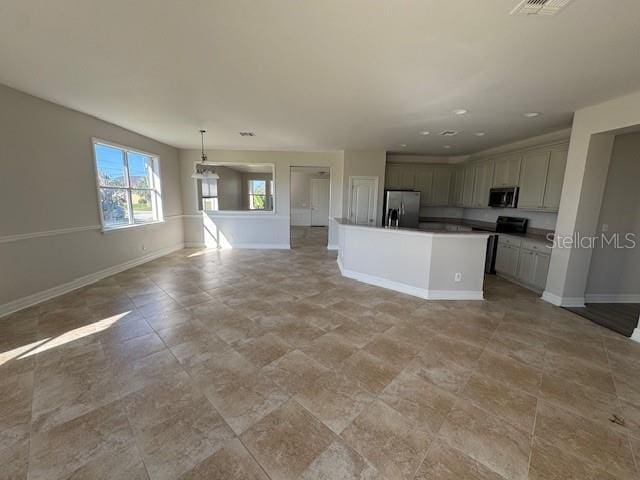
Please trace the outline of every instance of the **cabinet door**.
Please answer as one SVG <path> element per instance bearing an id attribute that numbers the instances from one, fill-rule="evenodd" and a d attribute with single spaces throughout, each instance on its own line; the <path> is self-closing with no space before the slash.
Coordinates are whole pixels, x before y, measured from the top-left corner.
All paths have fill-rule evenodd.
<path id="1" fill-rule="evenodd" d="M 386 174 L 385 181 L 385 185 L 387 189 L 397 189 L 401 188 L 401 173 L 404 165 L 388 164 Z"/>
<path id="2" fill-rule="evenodd" d="M 521 157 L 517 155 L 513 156 L 505 157 L 495 160 L 495 168 L 493 182 L 493 187 L 500 187 L 515 186 L 519 185 L 521 162 Z"/>
<path id="3" fill-rule="evenodd" d="M 415 185 L 413 188 L 420 191 L 421 193 L 420 201 L 423 206 L 431 203 L 433 187 L 434 171 L 433 167 L 429 166 L 417 166 L 415 169 Z"/>
<path id="4" fill-rule="evenodd" d="M 475 181 L 475 167 L 466 167 L 464 170 L 464 180 L 463 184 L 462 205 L 465 206 L 472 206 L 473 204 L 474 187 Z"/>
<path id="5" fill-rule="evenodd" d="M 415 165 L 403 165 L 400 174 L 400 189 L 415 189 Z"/>
<path id="6" fill-rule="evenodd" d="M 531 251 L 532 250 L 521 249 L 520 252 L 517 271 L 517 279 L 526 284 L 531 285 L 534 283 L 535 267 L 535 252 Z"/>
<path id="7" fill-rule="evenodd" d="M 496 257 L 496 263 L 495 267 L 497 272 L 508 276 L 515 277 L 517 272 L 519 248 L 499 242 Z"/>
<path id="8" fill-rule="evenodd" d="M 489 193 L 493 178 L 493 161 L 487 161 L 475 166 L 475 178 L 473 198 L 473 206 L 478 207 L 488 207 Z"/>
<path id="9" fill-rule="evenodd" d="M 435 167 L 433 171 L 433 191 L 431 201 L 431 205 L 442 206 L 449 205 L 449 201 L 452 179 L 452 170 L 448 167 Z"/>
<path id="10" fill-rule="evenodd" d="M 567 150 L 559 150 L 555 151 L 552 151 L 550 156 L 544 196 L 543 207 L 544 209 L 552 211 L 557 211 L 559 208 L 565 172 L 568 152 Z"/>
<path id="11" fill-rule="evenodd" d="M 550 152 L 534 153 L 523 156 L 518 208 L 522 208 L 539 209 L 543 208 L 543 202 L 549 162 Z"/>
<path id="12" fill-rule="evenodd" d="M 549 268 L 550 260 L 550 255 L 543 254 L 535 252 L 534 257 L 534 270 L 532 276 L 532 286 L 533 286 L 540 290 L 544 290 L 546 286 L 548 272 Z"/>
<path id="13" fill-rule="evenodd" d="M 464 180 L 464 170 L 461 168 L 456 168 L 454 171 L 453 189 L 451 201 L 451 204 L 455 206 L 461 206 L 463 202 Z"/>

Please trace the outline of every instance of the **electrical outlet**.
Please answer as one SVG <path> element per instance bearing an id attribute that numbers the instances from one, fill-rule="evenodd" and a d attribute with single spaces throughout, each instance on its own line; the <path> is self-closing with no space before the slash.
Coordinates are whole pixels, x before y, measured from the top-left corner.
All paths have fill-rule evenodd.
<path id="1" fill-rule="evenodd" d="M 456 282 L 461 282 L 462 278 L 462 274 L 460 273 L 455 273 L 454 280 Z"/>
<path id="2" fill-rule="evenodd" d="M 609 225 L 607 224 L 603 224 L 602 227 L 602 232 L 608 232 L 609 230 Z"/>

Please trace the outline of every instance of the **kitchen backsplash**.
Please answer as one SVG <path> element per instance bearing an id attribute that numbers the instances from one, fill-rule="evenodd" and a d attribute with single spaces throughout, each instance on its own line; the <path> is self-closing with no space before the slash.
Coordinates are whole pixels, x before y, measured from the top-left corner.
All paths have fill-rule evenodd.
<path id="1" fill-rule="evenodd" d="M 481 208 L 466 209 L 455 207 L 422 207 L 420 210 L 420 217 L 441 218 L 462 218 L 472 220 L 487 222 L 495 222 L 498 216 L 512 216 L 525 218 L 529 219 L 529 227 L 533 228 L 549 230 L 555 230 L 557 218 L 557 213 L 527 211 L 515 209 Z"/>

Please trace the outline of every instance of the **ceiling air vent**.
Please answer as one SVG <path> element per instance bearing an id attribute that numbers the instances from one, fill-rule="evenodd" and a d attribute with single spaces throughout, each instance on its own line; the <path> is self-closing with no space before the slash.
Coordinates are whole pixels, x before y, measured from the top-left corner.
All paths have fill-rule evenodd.
<path id="1" fill-rule="evenodd" d="M 446 136 L 448 137 L 457 135 L 460 132 L 453 130 L 445 130 L 439 133 L 440 136 Z"/>
<path id="2" fill-rule="evenodd" d="M 573 0 L 523 0 L 509 13 L 512 15 L 554 15 L 558 13 Z"/>
<path id="3" fill-rule="evenodd" d="M 239 135 L 245 137 L 251 137 L 255 136 L 255 133 L 253 132 L 239 132 Z"/>

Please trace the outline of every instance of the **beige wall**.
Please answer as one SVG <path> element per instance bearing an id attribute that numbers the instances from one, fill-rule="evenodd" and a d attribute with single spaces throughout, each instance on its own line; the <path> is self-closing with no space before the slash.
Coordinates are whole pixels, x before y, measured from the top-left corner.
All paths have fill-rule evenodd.
<path id="1" fill-rule="evenodd" d="M 344 174 L 343 197 L 343 212 L 346 217 L 349 207 L 350 198 L 349 189 L 349 178 L 352 176 L 369 176 L 378 178 L 378 194 L 376 224 L 381 226 L 382 220 L 385 176 L 387 156 L 385 151 L 382 150 L 378 151 L 344 151 Z"/>
<path id="2" fill-rule="evenodd" d="M 181 245 L 183 240 L 180 216 L 182 211 L 178 157 L 176 149 L 87 115 L 54 104 L 0 85 L 0 307 L 0 313 L 7 310 L 8 303 L 123 263 L 128 262 Z M 164 213 L 167 220 L 164 224 L 128 229 L 101 234 L 92 148 L 92 136 L 156 154 L 160 159 Z M 60 230 L 73 229 L 61 235 Z"/>
<path id="3" fill-rule="evenodd" d="M 237 246 L 256 245 L 267 248 L 271 243 L 281 249 L 285 240 L 288 244 L 289 234 L 290 202 L 290 166 L 305 166 L 326 167 L 330 170 L 331 188 L 331 217 L 341 217 L 343 204 L 342 200 L 343 182 L 343 152 L 250 151 L 246 150 L 209 150 L 207 154 L 210 161 L 224 163 L 269 164 L 275 165 L 275 177 L 274 181 L 275 205 L 274 212 L 241 212 L 242 218 L 234 218 L 222 212 L 211 217 L 224 219 L 214 221 L 221 229 L 224 223 L 224 232 L 229 242 Z M 185 241 L 192 246 L 205 243 L 205 226 L 202 217 L 197 209 L 195 181 L 191 177 L 195 162 L 199 161 L 200 152 L 196 150 L 180 150 L 180 158 L 182 197 L 185 213 Z M 337 226 L 330 221 L 329 230 L 329 245 L 337 245 Z M 252 230 L 259 231 L 262 237 L 256 237 Z"/>
<path id="4" fill-rule="evenodd" d="M 329 175 L 319 175 L 315 172 L 311 172 L 291 171 L 291 209 L 302 208 L 310 208 L 311 206 L 310 192 L 311 188 L 311 179 L 327 179 Z"/>
<path id="5" fill-rule="evenodd" d="M 568 155 L 567 166 L 556 230 L 559 235 L 570 236 L 577 232 L 584 236 L 596 235 L 599 216 L 615 134 L 640 124 L 640 90 L 638 92 L 582 109 L 575 112 Z M 543 298 L 552 303 L 567 306 L 580 304 L 584 299 L 591 260 L 592 250 L 585 248 L 554 248 L 552 255 L 546 289 Z"/>
<path id="6" fill-rule="evenodd" d="M 220 180 L 218 183 L 218 194 L 219 210 L 238 210 L 243 208 L 242 199 L 243 192 L 242 183 L 242 174 L 232 169 L 225 167 L 218 167 L 215 172 L 220 176 Z"/>
<path id="7" fill-rule="evenodd" d="M 617 233 L 623 236 L 627 233 L 635 233 L 635 241 L 640 241 L 640 133 L 619 135 L 615 138 L 598 226 L 600 232 L 604 224 L 608 225 L 607 235 Z M 596 296 L 605 295 L 619 295 L 640 297 L 640 243 L 634 249 L 616 249 L 612 245 L 594 249 L 590 267 L 586 295 Z"/>

